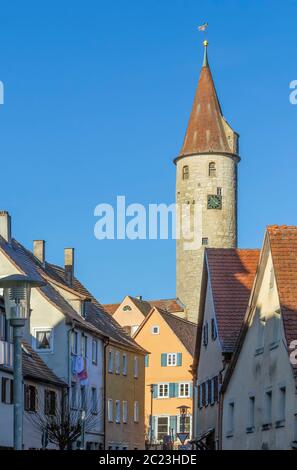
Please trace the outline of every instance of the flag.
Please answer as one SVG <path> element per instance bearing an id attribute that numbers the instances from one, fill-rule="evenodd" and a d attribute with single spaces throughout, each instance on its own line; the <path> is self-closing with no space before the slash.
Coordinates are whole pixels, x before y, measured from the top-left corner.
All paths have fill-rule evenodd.
<path id="1" fill-rule="evenodd" d="M 205 31 L 207 29 L 208 25 L 207 21 L 206 23 L 203 24 L 198 27 L 198 31 Z"/>

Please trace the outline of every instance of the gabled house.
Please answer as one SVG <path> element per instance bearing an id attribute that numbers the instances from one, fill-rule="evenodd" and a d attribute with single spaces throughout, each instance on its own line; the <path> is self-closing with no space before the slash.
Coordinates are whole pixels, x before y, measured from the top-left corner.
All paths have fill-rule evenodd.
<path id="1" fill-rule="evenodd" d="M 151 310 L 153 306 L 155 306 L 163 310 L 183 318 L 185 311 L 183 304 L 177 299 L 144 300 L 141 296 L 136 297 L 126 296 L 120 304 L 105 304 L 104 307 L 106 311 L 110 313 L 117 322 L 125 329 L 127 333 L 133 336 L 139 327 Z"/>
<path id="2" fill-rule="evenodd" d="M 58 378 L 26 341 L 22 342 L 22 359 L 24 390 L 24 422 L 23 445 L 23 449 L 39 449 L 42 447 L 41 432 L 31 419 L 32 414 L 38 412 L 40 416 L 51 415 L 55 414 L 58 408 L 62 407 L 64 392 L 67 384 Z M 12 342 L 10 328 L 6 319 L 3 299 L 0 296 L 0 384 L 1 388 L 0 407 L 1 426 L 0 427 L 0 449 L 13 449 L 13 365 Z M 49 443 L 48 448 L 56 448 L 53 444 Z"/>
<path id="3" fill-rule="evenodd" d="M 180 318 L 157 307 L 153 307 L 142 323 L 134 336 L 135 340 L 150 353 L 146 356 L 145 383 L 145 419 L 147 440 L 152 444 L 161 444 L 169 435 L 176 448 L 179 444 L 177 434 L 182 431 L 179 406 L 188 406 L 188 413 L 185 424 L 189 439 L 191 434 L 192 420 L 192 378 L 190 369 L 192 364 L 197 330 L 196 324 Z"/>
<path id="4" fill-rule="evenodd" d="M 137 356 L 139 361 L 139 370 L 143 369 L 145 352 L 133 339 L 126 334 L 120 326 L 104 309 L 85 287 L 76 278 L 74 270 L 74 249 L 65 248 L 65 260 L 64 267 L 53 265 L 46 260 L 45 251 L 45 242 L 41 240 L 34 240 L 33 254 L 11 236 L 10 217 L 7 212 L 0 212 L 0 276 L 22 273 L 47 282 L 46 286 L 32 290 L 31 303 L 32 312 L 24 330 L 24 338 L 38 354 L 51 370 L 68 386 L 67 400 L 69 408 L 81 411 L 81 415 L 90 414 L 94 415 L 92 429 L 88 428 L 87 424 L 76 447 L 91 449 L 99 449 L 113 446 L 115 440 L 117 448 L 125 447 L 133 448 L 144 444 L 144 425 L 143 418 L 144 396 L 144 387 L 140 379 L 135 383 L 132 396 L 130 381 L 135 382 L 132 374 L 126 376 L 126 381 L 117 375 L 110 384 L 110 375 L 107 371 L 109 348 L 115 348 L 128 356 Z M 136 423 L 131 417 L 132 411 L 127 422 L 128 434 L 123 427 L 117 426 L 117 435 L 113 436 L 114 430 L 108 417 L 107 403 L 113 393 L 123 401 L 138 401 L 139 417 Z M 111 407 L 117 407 L 114 400 Z"/>
<path id="5" fill-rule="evenodd" d="M 243 325 L 234 354 L 224 380 L 222 389 L 223 399 L 222 442 L 223 449 L 274 449 L 285 450 L 297 448 L 297 292 L 297 226 L 269 226 L 266 232 L 260 258 L 259 266 L 247 308 Z"/>
<path id="6" fill-rule="evenodd" d="M 259 250 L 232 249 L 210 249 L 205 249 L 205 256 L 197 334 L 196 344 L 193 365 L 194 394 L 193 413 L 194 418 L 193 431 L 193 443 L 198 448 L 214 449 L 219 447 L 220 429 L 219 425 L 220 411 L 220 388 L 234 350 L 237 338 L 241 329 L 256 271 L 259 255 Z"/>

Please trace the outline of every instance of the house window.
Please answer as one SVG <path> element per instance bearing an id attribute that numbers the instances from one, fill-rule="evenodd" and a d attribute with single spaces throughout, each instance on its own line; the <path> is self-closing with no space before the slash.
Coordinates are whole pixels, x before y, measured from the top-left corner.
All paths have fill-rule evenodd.
<path id="1" fill-rule="evenodd" d="M 114 353 L 111 349 L 108 354 L 108 371 L 109 373 L 113 373 L 114 369 Z"/>
<path id="2" fill-rule="evenodd" d="M 87 336 L 83 333 L 82 332 L 81 339 L 81 355 L 85 358 L 87 358 L 87 352 L 88 354 L 87 348 L 88 344 L 88 340 Z"/>
<path id="3" fill-rule="evenodd" d="M 256 310 L 256 311 L 258 315 L 258 325 L 257 344 L 257 348 L 256 353 L 258 353 L 263 352 L 264 346 L 264 336 L 265 330 L 266 320 L 264 316 L 261 316 L 261 313 L 259 309 Z"/>
<path id="4" fill-rule="evenodd" d="M 213 378 L 209 381 L 210 391 L 210 403 L 212 406 L 215 402 L 215 378 Z"/>
<path id="5" fill-rule="evenodd" d="M 269 288 L 271 291 L 274 287 L 274 279 L 275 281 L 274 271 L 273 267 L 271 267 L 270 272 Z"/>
<path id="6" fill-rule="evenodd" d="M 98 341 L 95 339 L 93 339 L 92 342 L 92 363 L 96 365 L 98 360 Z"/>
<path id="7" fill-rule="evenodd" d="M 202 240 L 202 245 L 204 246 L 208 245 L 208 238 L 207 237 L 203 237 Z"/>
<path id="8" fill-rule="evenodd" d="M 123 308 L 123 311 L 131 311 L 132 309 L 129 305 L 125 305 Z"/>
<path id="9" fill-rule="evenodd" d="M 159 326 L 152 326 L 152 329 L 151 330 L 153 335 L 158 335 L 160 331 Z"/>
<path id="10" fill-rule="evenodd" d="M 228 424 L 227 435 L 232 436 L 234 432 L 234 410 L 235 406 L 234 402 L 230 402 L 228 405 Z"/>
<path id="11" fill-rule="evenodd" d="M 121 419 L 121 412 L 120 401 L 118 400 L 116 400 L 115 407 L 115 412 L 116 416 L 115 417 L 116 423 L 120 423 Z"/>
<path id="12" fill-rule="evenodd" d="M 98 412 L 98 404 L 97 391 L 96 387 L 92 387 L 91 392 L 91 413 L 93 414 L 97 414 Z"/>
<path id="13" fill-rule="evenodd" d="M 40 352 L 51 352 L 52 350 L 52 329 L 47 328 L 49 329 L 35 329 L 35 349 Z"/>
<path id="14" fill-rule="evenodd" d="M 35 386 L 31 385 L 25 385 L 24 390 L 24 407 L 26 411 L 35 412 L 37 411 L 37 389 Z"/>
<path id="15" fill-rule="evenodd" d="M 189 179 L 189 167 L 190 166 L 187 165 L 183 166 L 182 171 L 182 179 L 184 180 Z"/>
<path id="16" fill-rule="evenodd" d="M 204 384 L 204 402 L 205 406 L 208 406 L 209 404 L 209 396 L 210 392 L 209 387 L 209 381 L 207 380 Z"/>
<path id="17" fill-rule="evenodd" d="M 113 422 L 113 401 L 112 399 L 108 399 L 107 408 L 108 420 L 109 422 Z"/>
<path id="18" fill-rule="evenodd" d="M 1 399 L 2 403 L 7 404 L 12 404 L 13 402 L 13 380 L 5 377 L 2 377 L 1 390 Z"/>
<path id="19" fill-rule="evenodd" d="M 77 409 L 78 406 L 77 401 L 77 388 L 76 383 L 72 383 L 71 390 L 71 408 L 73 409 Z"/>
<path id="20" fill-rule="evenodd" d="M 215 177 L 216 175 L 216 166 L 215 162 L 210 162 L 209 165 L 209 177 Z"/>
<path id="21" fill-rule="evenodd" d="M 274 315 L 272 318 L 273 331 L 272 332 L 272 345 L 277 345 L 279 341 L 280 337 L 280 322 L 281 324 L 280 317 L 280 311 L 276 311 L 275 313 L 274 311 Z"/>
<path id="22" fill-rule="evenodd" d="M 139 403 L 140 402 L 136 401 L 134 403 L 134 422 L 138 423 L 139 421 Z"/>
<path id="23" fill-rule="evenodd" d="M 80 406 L 81 410 L 86 410 L 86 404 L 87 406 L 86 399 L 86 388 L 84 385 L 80 387 Z"/>
<path id="24" fill-rule="evenodd" d="M 123 405 L 122 403 L 123 409 L 123 423 L 127 423 L 128 421 L 128 405 L 127 401 L 123 401 Z"/>
<path id="25" fill-rule="evenodd" d="M 217 330 L 215 320 L 213 317 L 211 320 L 211 336 L 213 341 L 216 340 L 217 336 Z"/>
<path id="26" fill-rule="evenodd" d="M 169 417 L 167 416 L 165 417 L 158 417 L 157 420 L 158 420 L 157 427 L 157 439 L 158 441 L 162 441 L 163 440 L 163 436 L 165 436 L 169 434 Z"/>
<path id="27" fill-rule="evenodd" d="M 183 397 L 186 398 L 190 397 L 190 383 L 179 383 L 179 397 Z"/>
<path id="28" fill-rule="evenodd" d="M 167 366 L 176 366 L 177 364 L 177 354 L 175 353 L 168 353 L 167 356 Z"/>
<path id="29" fill-rule="evenodd" d="M 121 364 L 121 356 L 119 351 L 116 351 L 115 356 L 115 372 L 116 374 L 120 374 Z"/>
<path id="30" fill-rule="evenodd" d="M 272 391 L 270 390 L 265 393 L 265 420 L 264 425 L 270 425 L 272 422 Z"/>
<path id="31" fill-rule="evenodd" d="M 206 348 L 207 347 L 208 341 L 208 323 L 205 323 L 203 327 L 203 344 Z"/>
<path id="32" fill-rule="evenodd" d="M 250 396 L 249 398 L 248 407 L 248 425 L 247 430 L 248 432 L 252 432 L 254 430 L 255 422 L 255 398 L 254 396 Z"/>
<path id="33" fill-rule="evenodd" d="M 280 387 L 279 392 L 279 400 L 278 421 L 278 425 L 282 425 L 284 422 L 286 418 L 286 387 Z"/>
<path id="34" fill-rule="evenodd" d="M 135 356 L 134 359 L 134 378 L 138 378 L 138 357 Z"/>
<path id="35" fill-rule="evenodd" d="M 158 398 L 169 398 L 169 384 L 167 383 L 163 383 L 165 384 L 158 384 Z"/>
<path id="36" fill-rule="evenodd" d="M 46 415 L 49 415 L 54 416 L 56 413 L 56 392 L 52 390 L 49 390 L 45 389 L 44 394 L 44 411 Z"/>
<path id="37" fill-rule="evenodd" d="M 78 353 L 78 333 L 76 331 L 72 331 L 71 336 L 71 350 L 72 354 L 77 355 Z"/>
<path id="38" fill-rule="evenodd" d="M 123 375 L 125 375 L 126 377 L 127 373 L 127 355 L 125 354 L 123 354 L 122 359 L 122 371 Z"/>

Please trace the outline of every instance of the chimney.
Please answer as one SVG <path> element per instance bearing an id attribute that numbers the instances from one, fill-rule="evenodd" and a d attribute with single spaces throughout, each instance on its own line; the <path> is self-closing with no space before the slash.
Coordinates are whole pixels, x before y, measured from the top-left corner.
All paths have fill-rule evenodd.
<path id="1" fill-rule="evenodd" d="M 33 243 L 33 252 L 36 258 L 42 263 L 43 267 L 45 266 L 45 240 L 34 240 Z"/>
<path id="2" fill-rule="evenodd" d="M 73 279 L 74 275 L 74 248 L 65 248 L 64 251 L 64 255 L 65 275 L 65 279 L 68 285 L 71 286 L 72 284 Z"/>
<path id="3" fill-rule="evenodd" d="M 11 243 L 11 218 L 8 212 L 6 211 L 0 211 L 0 235 L 4 238 L 6 242 Z"/>

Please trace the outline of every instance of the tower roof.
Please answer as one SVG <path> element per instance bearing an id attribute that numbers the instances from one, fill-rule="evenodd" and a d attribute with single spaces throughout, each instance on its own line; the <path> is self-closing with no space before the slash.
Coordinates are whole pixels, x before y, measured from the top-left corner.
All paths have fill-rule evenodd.
<path id="1" fill-rule="evenodd" d="M 204 40 L 204 58 L 192 109 L 182 148 L 179 155 L 182 156 L 200 153 L 216 152 L 237 154 L 237 135 L 223 117 L 221 107 L 217 95 L 211 72 L 209 65 L 207 52 L 208 42 Z"/>

